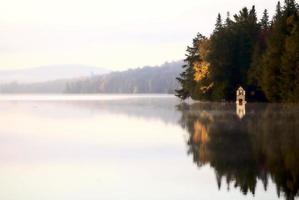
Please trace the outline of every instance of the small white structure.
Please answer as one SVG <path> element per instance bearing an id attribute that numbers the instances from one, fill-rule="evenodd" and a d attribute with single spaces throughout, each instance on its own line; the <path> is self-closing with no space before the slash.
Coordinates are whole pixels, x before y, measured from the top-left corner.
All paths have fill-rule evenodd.
<path id="1" fill-rule="evenodd" d="M 236 104 L 240 106 L 243 105 L 245 105 L 247 103 L 245 97 L 246 97 L 246 93 L 244 89 L 240 86 L 237 90 L 236 93 Z"/>
<path id="2" fill-rule="evenodd" d="M 245 97 L 246 97 L 246 93 L 244 89 L 240 86 L 236 92 L 236 113 L 241 120 L 244 116 L 245 116 L 246 112 L 245 104 L 247 103 Z"/>

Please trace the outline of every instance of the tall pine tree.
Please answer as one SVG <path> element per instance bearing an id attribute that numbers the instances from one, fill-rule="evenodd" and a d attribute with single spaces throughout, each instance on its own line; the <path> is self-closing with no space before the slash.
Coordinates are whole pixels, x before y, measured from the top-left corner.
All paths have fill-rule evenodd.
<path id="1" fill-rule="evenodd" d="M 198 33 L 196 37 L 193 40 L 192 46 L 188 46 L 186 52 L 187 52 L 185 56 L 186 56 L 185 60 L 184 60 L 186 64 L 182 66 L 185 70 L 180 75 L 177 79 L 181 86 L 182 87 L 174 92 L 176 92 L 176 96 L 183 100 L 191 96 L 193 96 L 195 87 L 196 86 L 196 82 L 194 79 L 194 72 L 195 74 L 194 65 L 195 63 L 200 61 L 201 59 L 199 53 L 199 49 L 200 41 L 207 38 L 202 35 Z"/>

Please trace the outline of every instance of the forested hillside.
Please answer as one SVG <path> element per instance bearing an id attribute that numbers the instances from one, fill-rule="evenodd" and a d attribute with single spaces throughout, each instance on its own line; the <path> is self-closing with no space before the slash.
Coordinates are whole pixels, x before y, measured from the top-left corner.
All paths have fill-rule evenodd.
<path id="1" fill-rule="evenodd" d="M 184 99 L 189 97 L 199 100 L 210 100 L 217 101 L 222 100 L 233 101 L 235 98 L 235 90 L 240 86 L 244 87 L 247 92 L 248 99 L 254 101 L 287 102 L 299 102 L 299 11 L 298 4 L 293 0 L 286 0 L 282 6 L 278 1 L 276 8 L 276 12 L 272 20 L 269 20 L 268 12 L 265 10 L 261 19 L 257 20 L 257 15 L 254 6 L 249 9 L 245 7 L 237 14 L 232 17 L 228 14 L 224 20 L 219 13 L 216 22 L 215 29 L 210 37 L 206 37 L 200 34 L 195 37 L 191 46 L 187 47 L 186 64 L 183 66 L 184 70 L 177 79 L 180 82 L 181 88 L 175 92 L 179 98 Z"/>
<path id="2" fill-rule="evenodd" d="M 183 65 L 183 61 L 174 62 L 166 63 L 158 67 L 146 67 L 119 72 L 114 72 L 104 75 L 98 76 L 91 78 L 83 80 L 71 82 L 68 83 L 66 89 L 65 93 L 173 93 L 178 88 L 178 84 L 176 78 L 182 71 L 181 66 Z"/>
<path id="3" fill-rule="evenodd" d="M 178 61 L 176 62 L 172 62 L 166 63 L 160 66 L 150 67 L 146 67 L 117 72 L 112 72 L 107 74 L 90 76 L 85 78 L 62 79 L 58 80 L 36 83 L 27 83 L 13 82 L 0 85 L 0 93 L 173 93 L 179 86 L 176 78 L 182 71 L 183 61 Z"/>

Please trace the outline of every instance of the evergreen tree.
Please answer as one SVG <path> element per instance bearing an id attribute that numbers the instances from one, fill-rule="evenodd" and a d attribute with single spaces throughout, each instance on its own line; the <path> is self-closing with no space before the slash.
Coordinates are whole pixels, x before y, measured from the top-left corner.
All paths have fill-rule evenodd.
<path id="1" fill-rule="evenodd" d="M 284 10 L 283 12 L 285 13 L 282 13 L 286 16 L 290 16 L 294 14 L 294 12 L 295 14 L 297 10 L 295 1 L 293 0 L 285 0 Z"/>
<path id="2" fill-rule="evenodd" d="M 219 13 L 217 17 L 217 18 L 215 26 L 215 30 L 218 31 L 222 28 L 222 19 L 220 13 Z"/>
<path id="3" fill-rule="evenodd" d="M 227 12 L 227 16 L 225 21 L 225 25 L 228 26 L 232 25 L 233 22 L 232 21 L 230 17 L 230 12 Z"/>
<path id="4" fill-rule="evenodd" d="M 260 21 L 261 31 L 263 32 L 269 29 L 269 24 L 270 26 L 269 21 L 269 17 L 267 9 L 265 9 L 263 13 L 262 19 Z"/>
<path id="5" fill-rule="evenodd" d="M 274 20 L 279 20 L 281 17 L 282 15 L 281 8 L 282 10 L 281 5 L 279 0 L 276 6 L 276 13 L 274 17 Z"/>
<path id="6" fill-rule="evenodd" d="M 264 66 L 262 58 L 267 48 L 266 40 L 268 36 L 270 27 L 269 17 L 268 15 L 268 11 L 265 9 L 263 13 L 262 19 L 260 21 L 258 25 L 258 34 L 252 55 L 252 58 L 251 65 L 248 72 L 248 83 L 250 87 L 252 90 L 252 99 L 255 100 L 264 101 L 266 100 L 263 92 L 261 87 L 263 74 L 262 75 L 263 70 L 263 66 Z"/>
<path id="7" fill-rule="evenodd" d="M 195 71 L 194 68 L 194 64 L 199 61 L 200 61 L 200 57 L 198 49 L 199 49 L 200 41 L 207 38 L 200 34 L 196 34 L 198 35 L 193 39 L 192 47 L 188 46 L 186 51 L 187 51 L 186 57 L 184 61 L 185 61 L 186 64 L 182 66 L 185 70 L 180 75 L 180 77 L 177 77 L 177 79 L 181 85 L 181 89 L 176 90 L 176 96 L 183 100 L 184 100 L 194 94 L 194 89 L 196 85 L 196 81 L 194 79 L 194 75 Z"/>
<path id="8" fill-rule="evenodd" d="M 220 100 L 224 99 L 228 96 L 230 83 L 229 82 L 232 78 L 233 73 L 232 72 L 232 65 L 234 57 L 235 49 L 234 51 L 235 46 L 234 43 L 235 39 L 234 34 L 232 29 L 233 23 L 228 16 L 225 24 L 222 29 L 215 29 L 210 39 L 210 52 L 208 56 L 207 55 L 207 60 L 210 64 L 210 75 L 213 85 L 211 93 L 211 100 Z"/>

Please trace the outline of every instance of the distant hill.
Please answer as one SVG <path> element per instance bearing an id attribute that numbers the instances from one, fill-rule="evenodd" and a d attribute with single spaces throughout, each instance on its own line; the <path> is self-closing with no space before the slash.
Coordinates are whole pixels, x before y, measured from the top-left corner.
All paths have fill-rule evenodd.
<path id="1" fill-rule="evenodd" d="M 13 70 L 0 71 L 0 84 L 10 83 L 14 82 L 23 83 L 29 83 L 44 82 L 56 80 L 61 79 L 68 79 L 76 77 L 85 77 L 102 74 L 110 72 L 108 70 L 86 65 L 51 65 L 47 66 L 43 66 L 29 69 Z"/>
<path id="2" fill-rule="evenodd" d="M 175 79 L 182 70 L 181 66 L 184 63 L 180 61 L 176 62 L 166 63 L 158 67 L 146 67 L 119 72 L 114 72 L 89 79 L 82 80 L 68 83 L 66 90 L 67 93 L 128 93 L 173 93 L 174 89 L 178 86 L 176 79 Z"/>
<path id="3" fill-rule="evenodd" d="M 148 66 L 140 68 L 117 72 L 113 72 L 105 74 L 95 75 L 87 77 L 81 77 L 70 79 L 62 79 L 53 81 L 49 81 L 37 83 L 29 83 L 23 84 L 15 82 L 0 85 L 0 93 L 173 93 L 178 86 L 176 78 L 182 70 L 183 61 L 177 61 L 175 62 L 168 62 L 160 66 L 150 67 Z"/>

